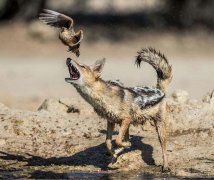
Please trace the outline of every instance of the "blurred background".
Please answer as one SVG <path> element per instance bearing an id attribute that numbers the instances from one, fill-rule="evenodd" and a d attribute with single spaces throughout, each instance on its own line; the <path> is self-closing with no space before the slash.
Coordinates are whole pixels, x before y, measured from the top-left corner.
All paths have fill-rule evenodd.
<path id="1" fill-rule="evenodd" d="M 105 57 L 107 61 L 102 77 L 107 80 L 110 79 L 120 79 L 126 86 L 145 85 L 155 85 L 156 81 L 156 75 L 153 69 L 147 64 L 143 64 L 142 69 L 137 69 L 134 65 L 134 61 L 136 54 L 141 48 L 151 46 L 164 53 L 173 67 L 174 78 L 169 90 L 170 93 L 176 89 L 182 89 L 187 90 L 192 98 L 200 98 L 205 94 L 214 89 L 214 59 L 214 38 L 213 34 L 214 24 L 214 1 L 206 0 L 134 0 L 130 1 L 122 0 L 26 0 L 0 0 L 0 48 L 0 101 L 10 107 L 23 109 L 36 110 L 43 100 L 47 98 L 73 97 L 80 98 L 71 85 L 65 83 L 64 78 L 68 76 L 68 72 L 65 62 L 66 57 L 76 58 L 74 55 L 67 52 L 67 48 L 58 39 L 58 30 L 47 26 L 38 21 L 38 15 L 44 8 L 51 9 L 69 15 L 74 19 L 75 25 L 75 30 L 83 29 L 84 33 L 84 39 L 81 45 L 79 62 L 92 65 L 95 60 Z"/>

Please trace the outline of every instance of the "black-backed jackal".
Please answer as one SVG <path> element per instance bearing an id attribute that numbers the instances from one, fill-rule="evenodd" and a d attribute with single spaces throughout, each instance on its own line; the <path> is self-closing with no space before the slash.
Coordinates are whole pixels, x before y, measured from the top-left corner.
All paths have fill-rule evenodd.
<path id="1" fill-rule="evenodd" d="M 143 61 L 149 63 L 157 71 L 157 84 L 156 88 L 142 87 L 136 87 L 132 88 L 124 87 L 120 82 L 114 81 L 105 81 L 99 77 L 106 59 L 96 61 L 96 63 L 92 66 L 88 66 L 80 64 L 74 60 L 67 58 L 67 64 L 71 78 L 66 78 L 65 80 L 73 85 L 79 93 L 87 102 L 93 106 L 98 115 L 107 119 L 107 126 L 106 145 L 109 152 L 115 159 L 119 153 L 124 149 L 130 147 L 129 138 L 129 128 L 130 124 L 142 124 L 146 121 L 153 121 L 155 125 L 159 140 L 161 145 L 163 158 L 163 170 L 168 170 L 168 163 L 166 153 L 166 145 L 167 135 L 166 128 L 168 116 L 166 102 L 164 97 L 165 97 L 166 90 L 172 78 L 172 69 L 164 55 L 151 48 L 143 49 L 137 54 L 136 63 L 139 67 L 142 60 Z M 112 147 L 112 136 L 115 123 L 120 124 L 119 132 L 116 138 L 116 144 L 120 147 L 114 151 Z"/>

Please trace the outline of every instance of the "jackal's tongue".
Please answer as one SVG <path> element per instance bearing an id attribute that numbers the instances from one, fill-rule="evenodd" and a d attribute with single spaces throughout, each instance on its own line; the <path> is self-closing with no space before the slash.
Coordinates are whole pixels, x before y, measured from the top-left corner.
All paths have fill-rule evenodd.
<path id="1" fill-rule="evenodd" d="M 78 79 L 78 74 L 74 73 L 70 74 L 71 79 Z"/>
<path id="2" fill-rule="evenodd" d="M 75 80 L 79 78 L 79 73 L 77 69 L 69 62 L 67 60 L 67 65 L 69 70 L 70 76 L 71 79 Z"/>

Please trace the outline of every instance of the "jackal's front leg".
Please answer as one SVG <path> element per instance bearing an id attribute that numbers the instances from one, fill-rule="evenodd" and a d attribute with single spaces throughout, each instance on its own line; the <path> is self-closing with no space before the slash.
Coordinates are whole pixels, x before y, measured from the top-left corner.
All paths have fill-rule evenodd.
<path id="1" fill-rule="evenodd" d="M 109 154 L 112 155 L 114 154 L 112 148 L 112 138 L 113 132 L 115 125 L 115 124 L 108 121 L 107 122 L 107 127 L 106 142 L 106 146 Z"/>
<path id="2" fill-rule="evenodd" d="M 130 147 L 130 142 L 126 140 L 130 139 L 129 138 L 129 134 L 128 129 L 129 131 L 130 120 L 128 119 L 126 119 L 122 121 L 121 124 L 119 131 L 119 133 L 117 137 L 116 138 L 116 144 L 121 147 L 126 148 Z"/>
<path id="3" fill-rule="evenodd" d="M 124 120 L 123 122 L 122 120 L 120 127 L 118 136 L 116 138 L 116 143 L 119 147 L 120 148 L 115 149 L 112 160 L 112 164 L 116 162 L 117 160 L 118 155 L 125 150 L 125 149 L 130 147 L 129 136 L 129 130 L 130 120 Z M 126 141 L 123 141 L 124 140 Z"/>
<path id="4" fill-rule="evenodd" d="M 125 147 L 121 147 L 116 149 L 115 150 L 113 156 L 115 158 L 119 157 L 118 156 L 118 154 L 120 154 L 122 152 L 127 148 Z M 125 142 L 129 143 L 129 128 L 128 128 L 125 134 L 124 141 L 125 139 Z"/>

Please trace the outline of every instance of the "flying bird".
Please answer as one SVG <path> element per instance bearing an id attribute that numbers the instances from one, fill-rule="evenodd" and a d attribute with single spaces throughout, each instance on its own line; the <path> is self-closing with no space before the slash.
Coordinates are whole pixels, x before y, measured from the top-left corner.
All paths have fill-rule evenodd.
<path id="1" fill-rule="evenodd" d="M 73 27 L 74 25 L 73 19 L 70 17 L 65 15 L 51 10 L 45 9 L 43 9 L 43 11 L 39 16 L 39 20 L 50 26 L 57 28 L 60 28 L 59 37 L 59 38 L 62 42 L 64 45 L 68 46 L 68 52 L 70 52 L 70 51 L 76 54 L 76 55 L 78 58 L 80 54 L 79 47 L 80 49 L 80 44 L 83 38 L 83 31 L 81 30 L 77 32 L 75 32 Z"/>

